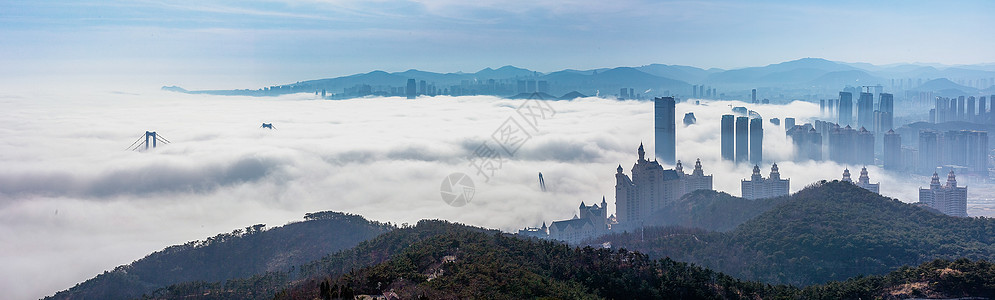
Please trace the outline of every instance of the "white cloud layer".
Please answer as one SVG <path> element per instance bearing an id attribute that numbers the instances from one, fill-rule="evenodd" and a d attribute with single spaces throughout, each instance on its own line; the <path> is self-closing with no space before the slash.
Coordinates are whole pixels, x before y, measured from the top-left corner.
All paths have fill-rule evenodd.
<path id="1" fill-rule="evenodd" d="M 410 100 L 394 98 L 321 101 L 305 94 L 270 98 L 212 96 L 159 93 L 50 92 L 0 95 L 0 266 L 0 289 L 13 298 L 36 298 L 51 294 L 118 265 L 129 263 L 155 250 L 258 223 L 274 226 L 298 219 L 306 212 L 333 210 L 349 212 L 384 221 L 412 223 L 425 218 L 439 218 L 510 231 L 548 221 L 572 217 L 580 201 L 599 202 L 603 194 L 613 204 L 615 166 L 622 164 L 628 174 L 640 140 L 653 152 L 653 103 L 590 98 L 549 103 L 558 113 L 539 124 L 537 133 L 487 181 L 474 175 L 477 190 L 470 204 L 453 208 L 443 202 L 438 191 L 443 178 L 453 172 L 474 173 L 465 160 L 523 101 L 490 97 L 439 97 Z M 719 115 L 729 112 L 732 102 L 708 102 L 697 106 L 686 102 L 677 106 L 678 120 L 688 111 L 694 112 L 699 124 L 678 128 L 678 158 L 689 163 L 701 157 L 706 173 L 715 175 L 715 188 L 739 196 L 739 180 L 749 177 L 751 166 L 719 162 Z M 816 180 L 839 178 L 843 167 L 833 163 L 793 163 L 782 129 L 765 121 L 765 153 L 768 160 L 778 162 L 783 176 L 792 179 L 792 192 Z M 928 182 L 913 176 L 889 176 L 876 167 L 870 167 L 872 180 L 882 182 L 882 193 L 909 203 L 916 200 L 915 188 Z M 801 122 L 819 111 L 816 105 L 796 101 L 788 105 L 751 105 L 766 118 L 792 116 Z M 146 153 L 123 150 L 147 130 L 154 131 L 173 142 Z M 549 192 L 539 192 L 536 173 L 543 172 Z M 263 122 L 275 125 L 276 131 L 258 128 Z M 770 163 L 763 164 L 765 177 Z"/>

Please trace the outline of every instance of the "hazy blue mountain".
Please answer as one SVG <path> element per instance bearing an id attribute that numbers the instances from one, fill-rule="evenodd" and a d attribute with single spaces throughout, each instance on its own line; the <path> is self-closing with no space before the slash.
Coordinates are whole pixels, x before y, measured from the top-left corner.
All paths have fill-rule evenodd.
<path id="1" fill-rule="evenodd" d="M 829 72 L 857 70 L 855 67 L 818 58 L 805 58 L 761 67 L 754 67 L 732 70 L 710 74 L 704 82 L 714 85 L 724 84 L 738 86 L 746 85 L 765 86 L 805 83 L 815 79 Z"/>
<path id="2" fill-rule="evenodd" d="M 479 79 L 504 79 L 520 77 L 525 77 L 537 75 L 542 75 L 542 73 L 536 73 L 533 71 L 508 65 L 496 69 L 486 68 L 474 73 L 475 77 Z"/>
<path id="3" fill-rule="evenodd" d="M 855 86 L 885 84 L 888 80 L 870 74 L 861 70 L 850 70 L 846 71 L 838 71 L 826 73 L 808 82 L 813 86 L 836 87 L 848 85 Z"/>
<path id="4" fill-rule="evenodd" d="M 978 89 L 957 84 L 945 78 L 938 78 L 940 79 L 935 79 L 925 82 L 921 85 L 914 88 L 914 90 L 925 91 L 934 91 L 934 95 L 941 96 L 950 97 L 954 96 L 975 94 L 978 93 Z"/>
<path id="5" fill-rule="evenodd" d="M 694 83 L 703 81 L 710 74 L 721 72 L 721 69 L 714 69 L 706 70 L 696 67 L 676 65 L 652 64 L 638 67 L 634 69 L 653 75 L 661 77 L 674 79 Z"/>

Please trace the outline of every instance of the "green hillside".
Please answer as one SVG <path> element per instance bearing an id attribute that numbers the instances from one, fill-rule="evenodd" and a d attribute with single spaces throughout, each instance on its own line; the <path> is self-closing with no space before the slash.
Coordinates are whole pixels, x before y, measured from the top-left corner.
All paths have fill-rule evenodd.
<path id="1" fill-rule="evenodd" d="M 647 253 L 654 257 L 670 257 L 677 260 L 693 262 L 746 279 L 775 283 L 806 285 L 844 279 L 858 275 L 885 274 L 906 265 L 916 265 L 940 258 L 995 259 L 995 220 L 987 218 L 959 218 L 938 214 L 919 207 L 875 194 L 848 183 L 835 181 L 815 184 L 793 195 L 786 201 L 727 232 L 722 233 L 682 228 L 650 228 L 641 233 L 615 234 L 596 240 L 592 244 L 611 242 L 613 246 Z"/>
<path id="2" fill-rule="evenodd" d="M 393 226 L 369 221 L 360 216 L 334 212 L 307 213 L 305 220 L 266 230 L 264 225 L 260 224 L 217 235 L 202 241 L 192 241 L 185 244 L 172 246 L 151 254 L 130 264 L 118 267 L 45 299 L 132 299 L 168 285 L 191 281 L 219 281 L 230 279 L 248 277 L 270 271 L 283 270 L 318 259 L 330 253 L 354 247 L 359 243 L 394 229 Z"/>

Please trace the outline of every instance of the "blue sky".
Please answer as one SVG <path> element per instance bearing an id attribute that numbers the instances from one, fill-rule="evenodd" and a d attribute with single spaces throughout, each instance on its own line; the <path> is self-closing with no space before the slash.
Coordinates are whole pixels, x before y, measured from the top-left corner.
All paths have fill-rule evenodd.
<path id="1" fill-rule="evenodd" d="M 82 82 L 151 85 L 179 85 L 192 88 L 249 88 L 308 79 L 339 76 L 375 70 L 400 71 L 412 68 L 439 72 L 472 71 L 509 64 L 546 72 L 569 68 L 580 69 L 660 63 L 726 68 L 764 65 L 805 57 L 819 57 L 841 61 L 886 64 L 904 62 L 931 62 L 947 64 L 993 63 L 995 44 L 995 2 L 989 1 L 708 1 L 551 1 L 451 0 L 429 1 L 356 1 L 352 0 L 250 1 L 100 1 L 94 2 L 10 1 L 0 4 L 0 60 L 4 67 L 0 76 L 28 81 L 69 78 Z"/>

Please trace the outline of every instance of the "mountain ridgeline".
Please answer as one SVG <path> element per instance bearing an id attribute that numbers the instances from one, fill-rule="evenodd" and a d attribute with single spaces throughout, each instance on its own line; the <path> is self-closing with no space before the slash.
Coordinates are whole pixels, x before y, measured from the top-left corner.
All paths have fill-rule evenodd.
<path id="1" fill-rule="evenodd" d="M 697 221 L 711 228 L 657 227 L 649 228 L 637 233 L 613 234 L 594 240 L 590 244 L 610 242 L 612 246 L 646 253 L 652 257 L 669 257 L 676 260 L 692 262 L 741 278 L 766 282 L 799 285 L 819 284 L 860 275 L 882 274 L 910 265 L 916 265 L 936 259 L 956 259 L 961 258 L 995 260 L 995 218 L 961 218 L 948 216 L 870 192 L 847 182 L 834 181 L 817 183 L 783 199 L 773 200 L 781 203 L 725 232 L 708 231 L 727 229 L 729 224 Z M 751 210 L 737 207 L 755 205 L 760 208 L 770 206 L 771 202 L 757 202 L 710 193 L 718 197 L 701 197 L 709 193 L 696 193 L 682 200 L 692 202 L 694 209 L 682 211 L 692 216 L 718 211 L 717 219 L 730 218 L 726 214 L 740 210 L 749 215 Z"/>
<path id="2" fill-rule="evenodd" d="M 190 281 L 220 281 L 251 276 L 268 272 L 285 270 L 321 258 L 328 254 L 351 248 L 362 242 L 394 229 L 392 225 L 369 221 L 360 216 L 334 212 L 307 213 L 304 221 L 291 223 L 266 230 L 263 223 L 225 233 L 200 241 L 192 241 L 182 245 L 170 246 L 127 265 L 120 266 L 46 299 L 131 299 L 172 284 Z"/>
<path id="3" fill-rule="evenodd" d="M 58 293 L 53 298 L 148 299 L 350 299 L 360 296 L 396 296 L 402 299 L 510 299 L 533 298 L 558 299 L 876 299 L 995 297 L 995 265 L 989 263 L 995 256 L 995 219 L 950 217 L 866 191 L 847 182 L 822 182 L 814 184 L 791 196 L 753 201 L 711 191 L 695 192 L 657 213 L 661 217 L 673 217 L 667 225 L 695 226 L 652 227 L 633 233 L 617 233 L 589 242 L 598 247 L 577 247 L 554 241 L 523 238 L 493 230 L 434 220 L 422 220 L 416 225 L 397 228 L 345 214 L 328 212 L 309 214 L 304 222 L 292 223 L 279 228 L 224 234 L 206 241 L 171 247 Z M 611 242 L 611 249 L 601 248 L 603 242 Z"/>
<path id="4" fill-rule="evenodd" d="M 762 93 L 795 99 L 814 93 L 834 95 L 844 86 L 891 85 L 893 79 L 904 80 L 909 78 L 909 83 L 901 83 L 903 91 L 930 91 L 939 96 L 956 96 L 968 94 L 995 94 L 995 87 L 971 87 L 955 83 L 945 78 L 995 78 L 995 67 L 988 65 L 944 67 L 910 64 L 883 67 L 866 64 L 835 62 L 818 58 L 805 58 L 765 66 L 726 70 L 713 68 L 705 69 L 690 66 L 653 64 L 636 67 L 622 67 L 585 70 L 565 70 L 543 73 L 507 65 L 497 69 L 488 68 L 472 73 L 439 73 L 415 70 L 391 73 L 379 71 L 332 78 L 309 80 L 254 89 L 189 91 L 177 86 L 163 87 L 163 90 L 186 93 L 225 95 L 272 96 L 295 93 L 314 93 L 325 91 L 334 99 L 375 95 L 389 96 L 403 94 L 408 79 L 416 79 L 418 94 L 476 95 L 515 96 L 523 92 L 517 80 L 530 80 L 545 81 L 549 86 L 538 91 L 557 96 L 571 93 L 575 95 L 609 95 L 619 92 L 621 88 L 632 89 L 635 94 L 642 94 L 645 99 L 670 93 L 691 97 L 694 84 L 718 88 L 717 94 L 710 98 L 737 99 L 748 99 L 750 90 L 757 87 Z M 421 80 L 438 89 L 435 93 L 421 87 Z M 915 84 L 910 83 L 912 78 L 917 79 Z"/>

